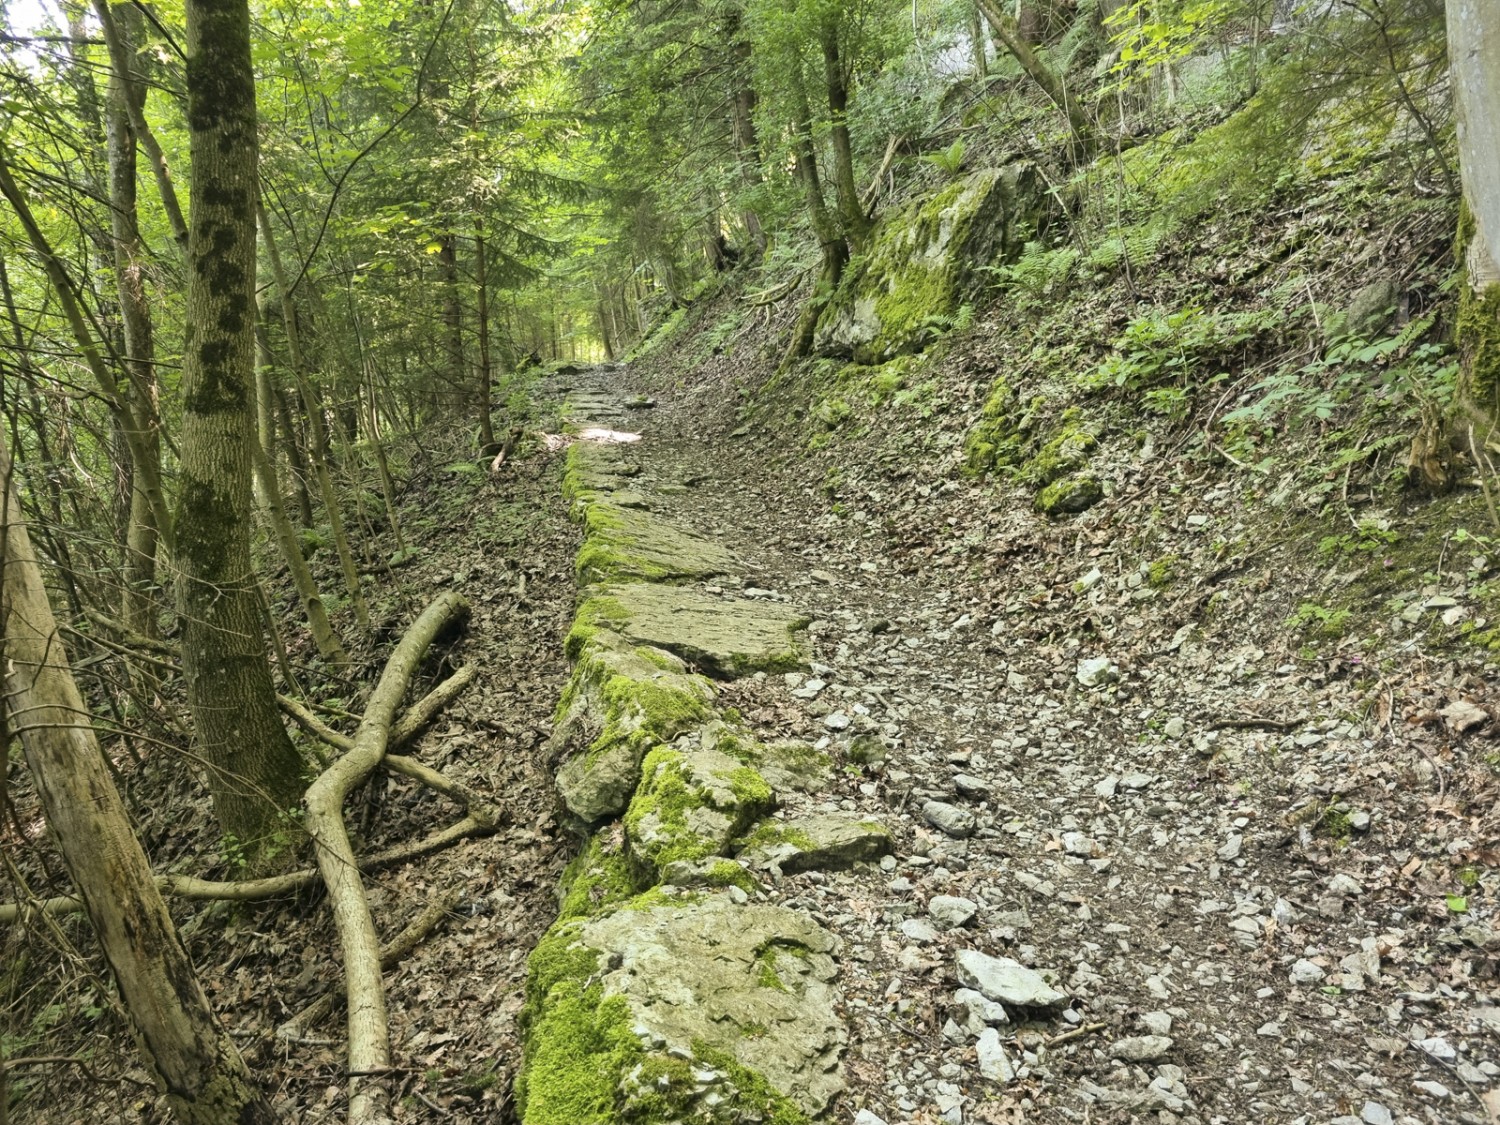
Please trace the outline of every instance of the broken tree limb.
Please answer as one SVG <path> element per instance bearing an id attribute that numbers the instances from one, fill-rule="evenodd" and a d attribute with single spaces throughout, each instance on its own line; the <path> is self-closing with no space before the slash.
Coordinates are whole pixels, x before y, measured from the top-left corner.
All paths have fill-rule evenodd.
<path id="1" fill-rule="evenodd" d="M 388 754 L 382 763 L 383 767 L 411 778 L 462 803 L 467 814 L 486 827 L 496 827 L 500 821 L 500 813 L 487 803 L 476 793 L 461 783 L 451 779 L 435 769 L 411 757 Z"/>
<path id="2" fill-rule="evenodd" d="M 387 750 L 399 749 L 415 737 L 428 722 L 472 684 L 477 674 L 477 665 L 467 665 L 457 670 L 424 696 L 403 714 L 391 729 Z"/>
<path id="3" fill-rule="evenodd" d="M 156 875 L 155 881 L 162 894 L 191 900 L 252 902 L 278 897 L 315 886 L 322 880 L 317 869 L 304 869 L 283 875 L 244 881 L 215 881 L 184 875 Z M 480 815 L 469 815 L 454 824 L 415 841 L 405 843 L 374 854 L 361 862 L 360 871 L 368 872 L 410 861 L 440 850 L 466 837 L 491 832 L 500 818 L 480 802 Z M 9 924 L 34 915 L 59 916 L 83 912 L 82 902 L 75 896 L 64 895 L 23 903 L 0 903 L 0 924 Z"/>
<path id="4" fill-rule="evenodd" d="M 458 904 L 464 895 L 461 887 L 454 887 L 444 892 L 416 917 L 389 943 L 381 949 L 380 959 L 382 971 L 387 971 L 411 954 L 416 948 Z M 338 985 L 278 1027 L 274 1035 L 279 1039 L 296 1042 L 304 1039 L 309 1029 L 332 1013 L 336 1004 L 344 998 L 344 988 Z"/>
<path id="5" fill-rule="evenodd" d="M 348 1001 L 349 1122 L 353 1125 L 382 1125 L 390 1120 L 389 1091 L 381 1079 L 390 1066 L 389 1031 L 380 967 L 379 944 L 342 813 L 344 799 L 378 766 L 385 755 L 397 707 L 422 656 L 440 632 L 467 617 L 468 602 L 452 590 L 437 598 L 408 630 L 388 660 L 349 749 L 314 781 L 305 795 L 305 825 L 315 844 L 318 865 L 328 892 L 343 953 Z"/>

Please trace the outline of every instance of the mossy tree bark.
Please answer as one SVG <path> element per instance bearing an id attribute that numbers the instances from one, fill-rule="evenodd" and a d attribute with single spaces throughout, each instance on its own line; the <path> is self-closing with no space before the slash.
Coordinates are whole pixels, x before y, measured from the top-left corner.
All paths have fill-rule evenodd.
<path id="1" fill-rule="evenodd" d="M 19 735 L 54 841 L 77 888 L 112 971 L 144 1057 L 167 1098 L 176 1119 L 186 1125 L 271 1125 L 276 1117 L 207 1003 L 107 768 L 62 644 L 14 485 L 9 452 L 0 433 L 0 486 L 4 489 L 3 587 L 0 591 L 0 635 L 4 641 L 6 699 L 12 731 Z"/>
<path id="2" fill-rule="evenodd" d="M 257 857 L 303 794 L 302 764 L 280 720 L 267 659 L 262 616 L 250 554 L 252 443 L 254 418 L 253 345 L 255 313 L 257 151 L 255 91 L 251 63 L 248 0 L 187 0 L 187 112 L 193 189 L 190 208 L 189 259 L 177 550 L 184 678 L 216 816 L 223 830 Z"/>
<path id="3" fill-rule="evenodd" d="M 1491 0 L 1450 0 L 1447 9 L 1449 48 L 1458 121 L 1459 148 L 1465 210 L 1459 239 L 1468 281 L 1461 302 L 1458 332 L 1462 374 L 1460 391 L 1463 404 L 1485 431 L 1485 439 L 1500 422 L 1500 11 Z"/>
<path id="4" fill-rule="evenodd" d="M 834 180 L 840 218 L 847 243 L 856 254 L 864 248 L 871 226 L 870 218 L 863 207 L 855 180 L 851 140 L 848 124 L 849 74 L 840 52 L 837 16 L 826 18 L 820 29 L 820 44 L 823 56 L 826 91 L 830 115 L 830 132 L 834 161 Z"/>
<path id="5" fill-rule="evenodd" d="M 812 136 L 811 113 L 805 91 L 799 84 L 796 90 L 799 120 L 791 128 L 797 175 L 803 186 L 813 231 L 819 242 L 822 261 L 821 272 L 812 298 L 798 320 L 783 365 L 806 355 L 811 347 L 818 319 L 842 276 L 849 259 L 849 246 L 836 220 L 827 207 L 819 174 Z"/>

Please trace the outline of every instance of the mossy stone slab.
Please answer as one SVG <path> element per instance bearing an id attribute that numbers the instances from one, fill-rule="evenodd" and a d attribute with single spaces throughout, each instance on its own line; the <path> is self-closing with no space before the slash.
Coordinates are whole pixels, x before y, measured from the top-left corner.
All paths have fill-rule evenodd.
<path id="1" fill-rule="evenodd" d="M 737 559 L 724 546 L 666 521 L 646 511 L 609 502 L 601 496 L 587 505 L 585 515 L 586 539 L 575 565 L 580 582 L 643 579 L 654 583 L 707 578 L 732 572 L 737 568 Z"/>
<path id="2" fill-rule="evenodd" d="M 602 592 L 620 611 L 614 627 L 628 640 L 672 652 L 704 673 L 722 678 L 733 678 L 761 671 L 792 671 L 808 667 L 807 649 L 796 634 L 809 620 L 798 611 L 777 602 L 715 595 L 691 588 L 645 583 L 613 585 Z"/>
<path id="3" fill-rule="evenodd" d="M 785 821 L 768 821 L 752 834 L 749 844 L 737 857 L 754 869 L 777 868 L 786 874 L 815 870 L 832 871 L 848 869 L 857 863 L 873 861 L 894 851 L 890 830 L 877 821 L 835 813 L 809 816 Z"/>
<path id="4" fill-rule="evenodd" d="M 804 742 L 789 740 L 766 743 L 758 740 L 746 729 L 718 720 L 706 723 L 701 732 L 701 743 L 705 748 L 721 750 L 740 761 L 752 765 L 762 775 L 776 794 L 795 792 L 812 793 L 827 788 L 832 778 L 832 761 L 830 755 Z"/>
<path id="5" fill-rule="evenodd" d="M 645 910 L 623 910 L 582 926 L 577 941 L 598 953 L 598 965 L 611 967 L 602 979 L 604 996 L 622 996 L 629 1006 L 633 1028 L 657 1050 L 698 1055 L 706 1046 L 759 1076 L 808 1115 L 818 1116 L 844 1087 L 839 1065 L 848 1037 L 835 1008 L 835 938 L 804 913 L 777 906 L 735 903 L 726 895 L 715 895 L 688 905 L 664 905 Z"/>

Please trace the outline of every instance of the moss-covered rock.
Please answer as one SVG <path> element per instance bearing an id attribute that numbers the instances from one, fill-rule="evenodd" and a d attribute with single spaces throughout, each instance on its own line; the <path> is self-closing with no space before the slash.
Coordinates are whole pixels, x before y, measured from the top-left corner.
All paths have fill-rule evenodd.
<path id="1" fill-rule="evenodd" d="M 1087 510 L 1103 498 L 1103 486 L 1097 477 L 1089 473 L 1081 473 L 1061 478 L 1046 486 L 1037 495 L 1033 504 L 1039 512 L 1049 515 L 1073 514 Z"/>
<path id="2" fill-rule="evenodd" d="M 803 817 L 785 821 L 767 821 L 758 826 L 747 840 L 739 858 L 754 868 L 769 869 L 774 867 L 787 874 L 811 870 L 837 871 L 847 869 L 857 863 L 875 860 L 893 852 L 893 840 L 889 829 L 878 821 L 835 813 Z"/>
<path id="3" fill-rule="evenodd" d="M 1058 428 L 1045 442 L 1038 451 L 1021 466 L 1018 475 L 1025 483 L 1040 487 L 1048 485 L 1068 474 L 1083 468 L 1098 443 L 1096 434 L 1080 422 L 1080 412 L 1075 409 L 1065 411 Z"/>
<path id="4" fill-rule="evenodd" d="M 711 1125 L 758 1121 L 770 1125 L 805 1125 L 844 1086 L 837 1070 L 846 1036 L 833 1004 L 833 937 L 805 915 L 779 907 L 735 904 L 722 895 L 683 905 L 662 905 L 608 913 L 592 921 L 562 920 L 551 928 L 528 960 L 527 1001 L 523 1016 L 524 1060 L 516 1088 L 518 1114 L 525 1125 Z"/>
<path id="5" fill-rule="evenodd" d="M 640 763 L 646 752 L 712 717 L 713 687 L 704 677 L 688 674 L 680 662 L 664 652 L 645 658 L 640 649 L 609 629 L 594 625 L 569 637 L 577 655 L 573 675 L 559 707 L 552 743 L 553 757 L 573 753 L 558 770 L 557 786 L 567 811 L 587 825 L 623 813 L 638 782 Z"/>
<path id="6" fill-rule="evenodd" d="M 641 580 L 659 582 L 706 578 L 731 572 L 737 567 L 735 557 L 721 545 L 673 525 L 642 509 L 620 506 L 601 497 L 585 505 L 586 538 L 574 565 L 579 579 L 584 584 L 613 580 Z"/>
<path id="7" fill-rule="evenodd" d="M 979 268 L 1011 260 L 1023 245 L 1015 232 L 1040 215 L 1045 194 L 1034 168 L 1024 164 L 972 173 L 882 219 L 866 255 L 850 265 L 839 288 L 819 319 L 814 346 L 820 354 L 852 358 L 861 364 L 876 366 L 898 355 L 922 350 L 949 326 L 963 301 L 975 289 Z"/>
<path id="8" fill-rule="evenodd" d="M 731 841 L 774 805 L 773 793 L 763 777 L 752 768 L 715 749 L 678 750 L 663 746 L 648 753 L 641 767 L 641 781 L 624 819 L 626 840 L 633 860 L 644 876 L 655 880 L 667 865 L 679 861 L 692 863 L 727 854 Z"/>

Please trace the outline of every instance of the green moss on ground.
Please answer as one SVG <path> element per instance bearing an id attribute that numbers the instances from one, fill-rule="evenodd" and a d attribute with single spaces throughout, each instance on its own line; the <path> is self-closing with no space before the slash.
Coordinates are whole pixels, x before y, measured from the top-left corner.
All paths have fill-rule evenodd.
<path id="1" fill-rule="evenodd" d="M 559 914 L 560 920 L 592 917 L 622 903 L 636 895 L 641 889 L 634 880 L 627 858 L 621 852 L 606 853 L 597 834 L 590 841 L 585 850 L 570 863 L 561 880 L 562 898 Z"/>
<path id="2" fill-rule="evenodd" d="M 1084 467 L 1089 455 L 1098 443 L 1097 435 L 1081 423 L 1082 413 L 1074 407 L 1064 412 L 1060 422 L 1060 427 L 1020 469 L 1017 476 L 1026 483 L 1040 487 L 1052 484 L 1061 478 Z"/>
<path id="3" fill-rule="evenodd" d="M 1088 473 L 1082 473 L 1074 476 L 1067 476 L 1053 482 L 1041 490 L 1035 498 L 1034 505 L 1039 512 L 1049 515 L 1071 514 L 1081 512 L 1099 502 L 1103 497 L 1103 486 L 1096 476 Z"/>

